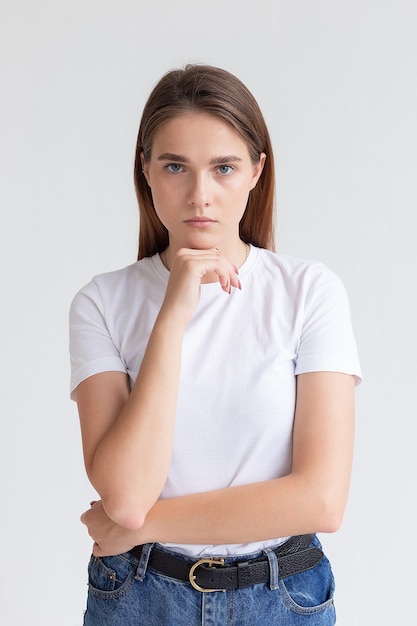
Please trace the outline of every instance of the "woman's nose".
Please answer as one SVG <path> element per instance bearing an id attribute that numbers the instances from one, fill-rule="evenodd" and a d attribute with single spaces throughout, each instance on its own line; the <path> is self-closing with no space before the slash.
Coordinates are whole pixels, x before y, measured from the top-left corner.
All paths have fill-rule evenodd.
<path id="1" fill-rule="evenodd" d="M 208 175 L 203 173 L 199 173 L 194 176 L 192 180 L 189 192 L 189 204 L 198 208 L 202 208 L 210 205 L 212 201 L 212 194 L 211 187 Z"/>

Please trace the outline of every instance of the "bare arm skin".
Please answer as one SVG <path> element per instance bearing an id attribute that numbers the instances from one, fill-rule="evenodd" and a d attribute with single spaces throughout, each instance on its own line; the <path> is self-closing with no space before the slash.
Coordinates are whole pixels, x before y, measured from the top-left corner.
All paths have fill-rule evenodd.
<path id="1" fill-rule="evenodd" d="M 85 465 L 90 481 L 100 496 L 105 511 L 111 520 L 128 529 L 141 528 L 149 511 L 157 501 L 167 477 L 171 459 L 183 336 L 188 323 L 198 303 L 201 282 L 209 274 L 214 275 L 226 293 L 240 285 L 233 265 L 216 249 L 202 251 L 181 249 L 175 255 L 164 300 L 153 328 L 136 382 L 130 394 L 126 375 L 118 372 L 101 373 L 86 379 L 77 387 L 76 396 L 80 418 Z"/>
<path id="2" fill-rule="evenodd" d="M 228 543 L 242 543 L 278 537 L 314 532 L 334 532 L 341 524 L 348 493 L 352 459 L 354 430 L 354 380 L 351 376 L 335 373 L 319 372 L 299 375 L 297 381 L 297 403 L 295 416 L 292 472 L 287 476 L 269 481 L 159 501 L 151 508 L 141 528 L 137 530 L 125 530 L 109 519 L 100 503 L 81 516 L 95 542 L 94 553 L 99 556 L 123 552 L 138 544 L 155 541 L 164 542 L 221 544 Z"/>

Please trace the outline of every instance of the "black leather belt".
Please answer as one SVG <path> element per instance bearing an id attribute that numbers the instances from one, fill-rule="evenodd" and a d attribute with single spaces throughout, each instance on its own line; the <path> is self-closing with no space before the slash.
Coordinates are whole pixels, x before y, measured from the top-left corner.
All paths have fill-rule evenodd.
<path id="1" fill-rule="evenodd" d="M 183 582 L 190 582 L 193 587 L 201 592 L 222 591 L 247 587 L 256 584 L 269 582 L 270 578 L 269 562 L 266 556 L 246 561 L 237 561 L 225 564 L 225 558 L 203 558 L 196 561 L 183 560 L 168 552 L 154 547 L 151 552 L 148 563 L 149 568 L 159 573 Z M 309 547 L 314 535 L 299 535 L 291 538 L 274 550 L 278 559 L 279 579 L 299 573 L 312 568 L 320 562 L 324 554 L 317 546 Z M 142 545 L 135 547 L 129 552 L 139 559 L 142 553 Z"/>

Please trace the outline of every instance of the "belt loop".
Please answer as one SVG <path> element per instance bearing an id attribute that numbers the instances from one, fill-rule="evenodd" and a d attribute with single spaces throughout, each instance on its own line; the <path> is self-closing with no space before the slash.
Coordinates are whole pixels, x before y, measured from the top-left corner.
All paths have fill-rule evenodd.
<path id="1" fill-rule="evenodd" d="M 266 548 L 264 551 L 268 559 L 270 572 L 270 590 L 274 590 L 278 589 L 279 581 L 279 570 L 278 559 L 276 554 L 272 548 Z"/>
<path id="2" fill-rule="evenodd" d="M 146 572 L 151 551 L 154 545 L 154 543 L 143 544 L 142 551 L 137 569 L 135 579 L 142 581 L 144 579 Z"/>

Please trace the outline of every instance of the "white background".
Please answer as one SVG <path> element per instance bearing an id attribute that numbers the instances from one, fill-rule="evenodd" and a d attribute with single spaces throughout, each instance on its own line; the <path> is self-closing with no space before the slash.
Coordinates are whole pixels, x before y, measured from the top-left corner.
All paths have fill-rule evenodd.
<path id="1" fill-rule="evenodd" d="M 365 379 L 357 394 L 357 441 L 351 495 L 342 530 L 322 538 L 336 570 L 338 626 L 380 626 L 412 623 L 415 594 L 416 532 L 412 506 L 416 491 L 416 365 L 416 251 L 414 218 L 417 207 L 417 91 L 416 4 L 414 0 L 227 0 L 175 0 L 71 0 L 0 0 L 0 93 L 1 415 L 0 452 L 1 473 L 0 622 L 6 626 L 81 626 L 87 587 L 85 569 L 91 542 L 77 519 L 94 494 L 84 477 L 76 408 L 68 398 L 67 312 L 74 293 L 94 275 L 135 261 L 138 217 L 132 179 L 133 155 L 141 110 L 152 86 L 165 71 L 193 60 L 219 65 L 237 74 L 254 93 L 263 110 L 272 135 L 277 161 L 278 247 L 283 252 L 324 261 L 341 276 L 348 290 Z"/>

